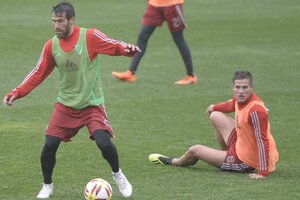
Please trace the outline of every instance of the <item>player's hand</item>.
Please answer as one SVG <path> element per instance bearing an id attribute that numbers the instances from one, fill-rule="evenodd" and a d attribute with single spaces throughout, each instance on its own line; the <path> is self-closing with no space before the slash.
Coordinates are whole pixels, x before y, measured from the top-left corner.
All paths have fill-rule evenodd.
<path id="1" fill-rule="evenodd" d="M 249 177 L 252 179 L 265 179 L 265 177 L 261 175 L 253 173 L 254 174 L 249 174 Z"/>
<path id="2" fill-rule="evenodd" d="M 213 104 L 209 106 L 208 107 L 206 111 L 206 113 L 209 117 L 210 115 L 214 110 L 213 109 L 213 107 L 214 105 Z"/>
<path id="3" fill-rule="evenodd" d="M 125 53 L 128 55 L 133 55 L 138 52 L 142 52 L 141 51 L 138 46 L 130 44 L 127 44 L 125 48 Z"/>
<path id="4" fill-rule="evenodd" d="M 17 94 L 15 92 L 11 92 L 7 94 L 6 95 L 3 99 L 3 104 L 7 106 L 11 106 L 13 105 L 13 101 L 17 99 Z"/>

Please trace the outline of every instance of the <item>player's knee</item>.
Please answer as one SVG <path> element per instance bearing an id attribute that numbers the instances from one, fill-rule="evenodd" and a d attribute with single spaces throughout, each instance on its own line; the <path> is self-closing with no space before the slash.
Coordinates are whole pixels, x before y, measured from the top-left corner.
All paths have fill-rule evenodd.
<path id="1" fill-rule="evenodd" d="M 142 44 L 143 44 L 147 43 L 148 39 L 149 39 L 153 32 L 153 29 L 148 27 L 143 27 L 140 33 L 139 32 L 138 41 L 137 43 L 141 45 Z"/>
<path id="2" fill-rule="evenodd" d="M 143 44 L 147 43 L 147 42 L 151 35 L 150 33 L 142 32 L 139 34 L 138 41 L 137 43 L 140 45 L 144 45 Z"/>
<path id="3" fill-rule="evenodd" d="M 203 145 L 196 145 L 192 146 L 188 149 L 188 153 L 191 157 L 195 158 L 198 153 L 200 152 L 203 147 Z"/>
<path id="4" fill-rule="evenodd" d="M 183 35 L 182 31 L 178 31 L 180 32 L 172 32 L 172 36 L 173 40 L 176 44 L 183 45 L 184 41 Z"/>
<path id="5" fill-rule="evenodd" d="M 99 149 L 103 151 L 104 150 L 105 152 L 105 150 L 110 148 L 112 144 L 111 139 L 111 138 L 108 132 L 104 131 L 95 131 L 93 135 L 94 138 L 97 145 Z"/>
<path id="6" fill-rule="evenodd" d="M 46 140 L 44 146 L 44 150 L 49 151 L 56 151 L 59 146 L 59 145 L 61 141 L 62 140 L 56 137 L 50 136 L 46 136 Z"/>
<path id="7" fill-rule="evenodd" d="M 96 141 L 96 143 L 99 149 L 103 151 L 106 151 L 108 148 L 109 150 L 112 144 L 110 140 L 104 140 L 106 141 L 100 140 L 102 141 Z"/>
<path id="8" fill-rule="evenodd" d="M 212 122 L 217 121 L 219 120 L 221 112 L 215 111 L 213 112 L 209 115 L 210 119 Z"/>

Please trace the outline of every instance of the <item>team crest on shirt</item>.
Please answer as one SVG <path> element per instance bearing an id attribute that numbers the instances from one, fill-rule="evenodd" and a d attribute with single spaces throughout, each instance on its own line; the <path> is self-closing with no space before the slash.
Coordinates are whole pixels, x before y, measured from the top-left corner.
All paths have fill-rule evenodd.
<path id="1" fill-rule="evenodd" d="M 75 46 L 75 50 L 80 56 L 82 53 L 83 49 L 83 45 L 81 44 L 76 44 Z"/>

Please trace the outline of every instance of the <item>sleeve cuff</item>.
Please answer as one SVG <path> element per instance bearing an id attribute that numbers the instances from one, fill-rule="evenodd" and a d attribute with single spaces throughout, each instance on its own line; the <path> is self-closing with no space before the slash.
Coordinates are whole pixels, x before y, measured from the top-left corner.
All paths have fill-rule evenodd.
<path id="1" fill-rule="evenodd" d="M 266 177 L 268 176 L 268 172 L 266 171 L 262 171 L 258 172 L 258 176 L 259 175 Z"/>

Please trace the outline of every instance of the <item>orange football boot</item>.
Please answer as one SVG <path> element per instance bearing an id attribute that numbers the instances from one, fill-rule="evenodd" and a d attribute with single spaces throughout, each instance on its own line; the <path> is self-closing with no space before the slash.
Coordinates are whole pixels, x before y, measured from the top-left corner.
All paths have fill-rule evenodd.
<path id="1" fill-rule="evenodd" d="M 198 81 L 197 77 L 194 75 L 195 76 L 188 75 L 187 74 L 184 78 L 176 82 L 175 83 L 175 84 L 182 85 L 192 84 L 196 84 Z"/>
<path id="2" fill-rule="evenodd" d="M 114 77 L 120 80 L 130 82 L 135 82 L 137 79 L 135 75 L 129 70 L 128 70 L 124 72 L 117 72 L 113 71 L 112 74 Z"/>

